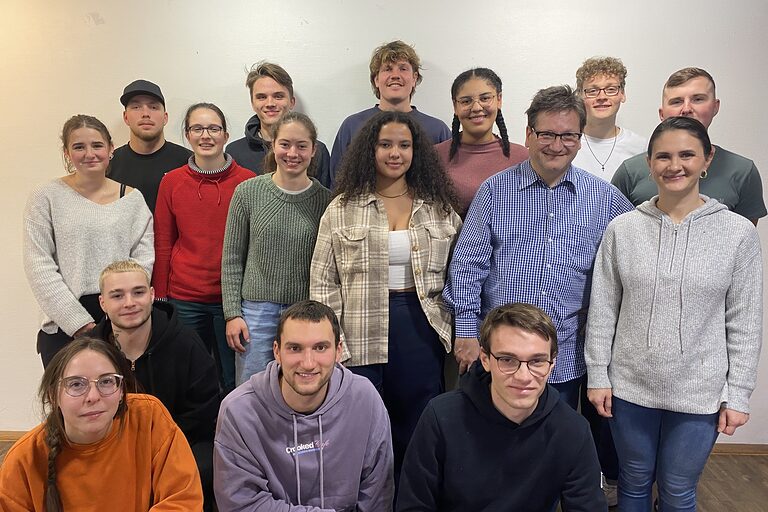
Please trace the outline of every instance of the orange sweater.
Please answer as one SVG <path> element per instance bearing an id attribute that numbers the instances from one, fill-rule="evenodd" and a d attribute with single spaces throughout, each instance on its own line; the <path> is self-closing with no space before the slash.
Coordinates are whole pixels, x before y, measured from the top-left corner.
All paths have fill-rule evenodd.
<path id="1" fill-rule="evenodd" d="M 57 482 L 65 511 L 97 511 L 110 510 L 133 511 L 201 511 L 203 502 L 202 491 L 196 464 L 189 446 L 184 436 L 160 401 L 149 395 L 127 394 L 128 407 L 122 431 L 119 420 L 115 420 L 109 433 L 103 440 L 91 445 L 72 445 L 65 441 L 56 460 Z M 4 512 L 31 511 L 43 511 L 48 449 L 45 443 L 45 425 L 41 424 L 21 438 L 9 451 L 0 469 L 0 510 Z"/>

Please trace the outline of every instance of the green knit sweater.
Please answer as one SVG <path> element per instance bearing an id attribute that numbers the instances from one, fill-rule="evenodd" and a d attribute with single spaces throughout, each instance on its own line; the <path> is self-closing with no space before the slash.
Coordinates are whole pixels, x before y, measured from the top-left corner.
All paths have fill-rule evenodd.
<path id="1" fill-rule="evenodd" d="M 309 271 L 320 219 L 330 200 L 331 193 L 312 177 L 312 187 L 298 194 L 287 194 L 274 184 L 271 173 L 242 182 L 236 189 L 232 198 L 227 219 L 223 250 L 221 283 L 224 315 L 227 320 L 241 315 L 241 300 L 264 301 L 283 304 L 290 304 L 309 298 Z"/>

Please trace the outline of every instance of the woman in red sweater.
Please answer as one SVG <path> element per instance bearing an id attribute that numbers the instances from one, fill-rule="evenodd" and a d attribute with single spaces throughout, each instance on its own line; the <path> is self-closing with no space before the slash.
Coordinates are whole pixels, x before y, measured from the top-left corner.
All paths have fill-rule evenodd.
<path id="1" fill-rule="evenodd" d="M 220 384 L 225 392 L 232 391 L 235 382 L 234 354 L 227 346 L 221 292 L 221 259 L 226 219 L 232 195 L 237 185 L 256 174 L 240 166 L 223 150 L 228 138 L 225 117 L 218 107 L 210 103 L 197 103 L 188 108 L 184 121 L 184 131 L 194 153 L 190 158 L 188 164 L 165 175 L 160 184 L 154 221 L 156 260 L 152 280 L 156 295 L 160 299 L 166 298 L 175 306 L 182 321 L 197 331 L 217 360 Z"/>

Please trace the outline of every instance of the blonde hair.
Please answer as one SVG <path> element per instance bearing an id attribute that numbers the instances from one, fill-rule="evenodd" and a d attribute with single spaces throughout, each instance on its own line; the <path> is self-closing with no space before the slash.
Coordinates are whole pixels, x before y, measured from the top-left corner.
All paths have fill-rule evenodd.
<path id="1" fill-rule="evenodd" d="M 578 94 L 582 94 L 583 85 L 586 81 L 599 75 L 613 76 L 619 79 L 621 89 L 625 88 L 627 72 L 626 68 L 620 59 L 612 57 L 592 57 L 585 60 L 582 65 L 576 72 L 576 86 Z"/>
<path id="2" fill-rule="evenodd" d="M 140 272 L 145 277 L 148 285 L 150 284 L 151 278 L 147 270 L 134 260 L 120 260 L 112 263 L 102 270 L 99 277 L 99 289 L 101 293 L 104 293 L 104 281 L 107 276 L 114 273 Z"/>

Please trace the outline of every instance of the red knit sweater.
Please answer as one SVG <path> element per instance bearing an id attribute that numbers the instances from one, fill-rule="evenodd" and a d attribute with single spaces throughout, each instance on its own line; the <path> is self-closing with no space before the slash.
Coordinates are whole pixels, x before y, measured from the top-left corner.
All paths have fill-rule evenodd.
<path id="1" fill-rule="evenodd" d="M 201 303 L 221 303 L 221 259 L 227 215 L 234 189 L 242 182 L 255 176 L 253 172 L 240 166 L 235 161 L 227 169 L 219 173 L 207 175 L 196 172 L 186 165 L 166 174 L 160 184 L 154 220 L 155 246 L 155 259 L 152 282 L 157 298 L 170 298 Z"/>

